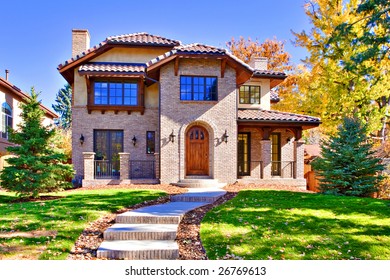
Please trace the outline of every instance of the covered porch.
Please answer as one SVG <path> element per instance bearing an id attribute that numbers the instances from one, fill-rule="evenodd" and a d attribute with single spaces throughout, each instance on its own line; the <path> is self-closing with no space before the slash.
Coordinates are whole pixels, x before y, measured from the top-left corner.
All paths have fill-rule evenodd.
<path id="1" fill-rule="evenodd" d="M 266 110 L 238 109 L 238 153 L 237 168 L 238 182 L 245 183 L 270 184 L 287 185 L 302 188 L 306 188 L 306 181 L 304 177 L 304 142 L 302 138 L 302 130 L 309 129 L 317 126 L 321 123 L 318 118 L 282 112 Z"/>

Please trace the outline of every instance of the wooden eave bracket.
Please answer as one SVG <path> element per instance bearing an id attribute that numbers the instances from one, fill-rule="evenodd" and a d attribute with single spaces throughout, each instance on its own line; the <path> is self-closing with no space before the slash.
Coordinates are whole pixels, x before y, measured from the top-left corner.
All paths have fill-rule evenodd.
<path id="1" fill-rule="evenodd" d="M 221 62 L 221 78 L 224 78 L 225 71 L 226 67 L 227 59 L 225 58 L 226 59 L 222 59 Z"/>
<path id="2" fill-rule="evenodd" d="M 174 61 L 174 75 L 177 76 L 178 76 L 179 66 L 179 57 L 176 57 Z"/>

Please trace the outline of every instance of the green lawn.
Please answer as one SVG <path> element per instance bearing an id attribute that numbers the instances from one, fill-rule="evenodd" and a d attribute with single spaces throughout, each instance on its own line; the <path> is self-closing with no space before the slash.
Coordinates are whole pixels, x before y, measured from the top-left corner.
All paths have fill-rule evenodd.
<path id="1" fill-rule="evenodd" d="M 106 190 L 88 190 L 69 192 L 61 192 L 50 195 L 62 196 L 60 199 L 37 202 L 12 203 L 15 198 L 14 194 L 0 191 L 0 236 L 3 236 L 0 240 L 0 259 L 18 259 L 22 258 L 37 259 L 65 259 L 69 253 L 76 240 L 83 230 L 92 222 L 102 216 L 147 200 L 152 200 L 166 194 L 160 191 L 149 190 L 104 189 Z M 10 234 L 12 231 L 28 233 L 36 230 L 43 231 L 57 231 L 55 237 L 46 236 L 29 238 L 27 237 L 16 237 L 10 238 L 4 235 Z"/>
<path id="2" fill-rule="evenodd" d="M 210 259 L 236 258 L 250 259 L 323 260 L 357 259 L 390 260 L 390 201 L 377 200 L 369 198 L 339 197 L 327 195 L 289 192 L 285 191 L 249 190 L 240 192 L 237 197 L 207 213 L 201 225 L 201 236 L 202 242 Z"/>

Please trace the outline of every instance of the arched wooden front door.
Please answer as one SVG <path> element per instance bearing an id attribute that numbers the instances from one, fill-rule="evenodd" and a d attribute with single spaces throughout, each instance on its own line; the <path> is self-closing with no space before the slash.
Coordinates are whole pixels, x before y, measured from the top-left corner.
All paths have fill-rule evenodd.
<path id="1" fill-rule="evenodd" d="M 207 131 L 205 128 L 198 126 L 194 126 L 189 129 L 186 135 L 186 175 L 209 175 L 209 136 Z"/>

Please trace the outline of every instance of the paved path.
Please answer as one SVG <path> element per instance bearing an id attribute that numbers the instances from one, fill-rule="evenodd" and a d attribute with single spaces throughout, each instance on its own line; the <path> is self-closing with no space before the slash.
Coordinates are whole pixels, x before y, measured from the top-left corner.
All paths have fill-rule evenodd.
<path id="1" fill-rule="evenodd" d="M 120 259 L 177 259 L 179 256 L 179 248 L 177 242 L 175 241 L 179 224 L 184 215 L 188 212 L 202 206 L 213 203 L 227 192 L 217 188 L 200 188 L 196 189 L 189 189 L 188 193 L 172 196 L 171 202 L 164 204 L 150 206 L 119 214 L 116 219 L 116 223 L 104 232 L 104 240 L 98 249 L 97 254 L 97 258 Z"/>

